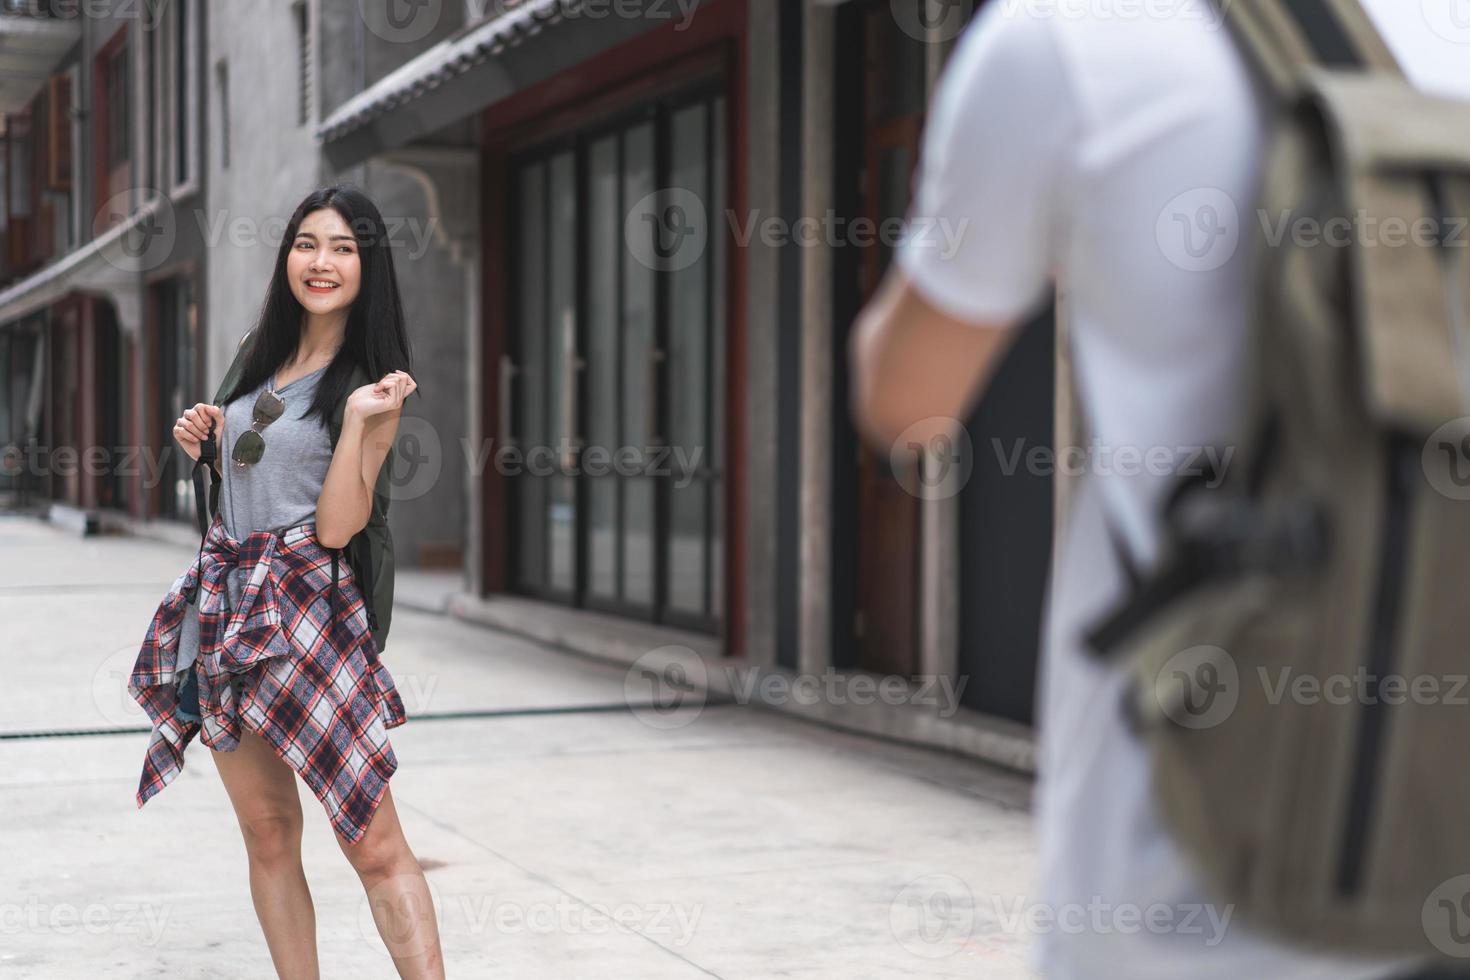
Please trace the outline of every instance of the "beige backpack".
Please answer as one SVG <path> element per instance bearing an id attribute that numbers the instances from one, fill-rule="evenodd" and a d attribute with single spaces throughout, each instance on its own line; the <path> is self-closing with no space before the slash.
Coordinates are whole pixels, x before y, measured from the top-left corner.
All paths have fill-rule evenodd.
<path id="1" fill-rule="evenodd" d="M 1251 421 L 1226 472 L 1181 480 L 1163 510 L 1165 558 L 1089 636 L 1098 654 L 1126 664 L 1134 681 L 1126 709 L 1151 755 L 1157 804 L 1169 828 L 1240 922 L 1284 940 L 1341 953 L 1470 958 L 1470 307 L 1470 104 L 1432 97 L 1412 88 L 1355 0 L 1219 0 L 1226 20 L 1276 98 L 1278 111 L 1258 201 L 1240 219 L 1255 230 L 1254 362 Z"/>

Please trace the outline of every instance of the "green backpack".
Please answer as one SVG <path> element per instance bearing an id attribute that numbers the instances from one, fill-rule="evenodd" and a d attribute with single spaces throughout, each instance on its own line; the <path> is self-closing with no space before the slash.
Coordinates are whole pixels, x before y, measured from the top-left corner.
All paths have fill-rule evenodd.
<path id="1" fill-rule="evenodd" d="M 387 522 L 394 451 L 391 446 L 376 480 L 371 511 L 367 524 L 341 550 L 364 597 L 369 626 L 379 652 L 384 651 L 391 624 L 394 584 L 394 560 L 392 536 Z M 213 399 L 213 404 L 222 407 L 224 396 L 233 388 L 244 368 L 246 348 L 251 332 L 247 332 Z M 345 406 L 345 398 L 335 406 L 328 425 L 331 444 L 335 449 L 340 436 Z M 208 492 L 210 515 L 216 513 L 222 480 L 213 478 Z M 372 382 L 360 365 L 355 368 L 348 392 Z"/>
<path id="2" fill-rule="evenodd" d="M 1181 479 L 1163 505 L 1163 561 L 1143 576 L 1133 569 L 1134 592 L 1088 633 L 1092 648 L 1131 672 L 1126 712 L 1148 751 L 1157 810 L 1172 835 L 1242 922 L 1287 941 L 1338 953 L 1459 959 L 1470 956 L 1470 766 L 1460 754 L 1470 747 L 1470 268 L 1470 104 L 1428 95 L 1410 85 L 1356 0 L 1216 0 L 1278 108 L 1257 198 L 1240 215 L 1255 231 L 1250 412 L 1228 471 Z"/>

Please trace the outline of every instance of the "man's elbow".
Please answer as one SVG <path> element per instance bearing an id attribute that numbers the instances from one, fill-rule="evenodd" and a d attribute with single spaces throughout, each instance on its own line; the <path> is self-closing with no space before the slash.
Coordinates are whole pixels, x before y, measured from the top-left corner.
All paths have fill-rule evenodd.
<path id="1" fill-rule="evenodd" d="M 850 412 L 858 434 L 875 448 L 888 446 L 903 430 L 901 396 L 883 370 L 878 349 L 881 332 L 885 327 L 879 312 L 870 306 L 861 313 L 849 342 L 849 370 L 853 383 L 850 402 Z"/>
<path id="2" fill-rule="evenodd" d="M 880 384 L 853 403 L 853 417 L 858 431 L 875 450 L 888 453 L 896 449 L 909 453 L 914 446 L 931 446 L 937 438 L 953 439 L 957 431 L 962 428 L 966 404 L 959 402 L 941 404 L 912 398 L 907 392 L 884 389 Z"/>
<path id="3" fill-rule="evenodd" d="M 949 392 L 942 385 L 922 383 L 905 372 L 887 369 L 871 349 L 866 350 L 860 345 L 854 345 L 852 363 L 853 388 L 850 411 L 857 432 L 876 450 L 888 453 L 900 440 L 906 445 L 915 443 L 928 444 L 934 436 L 951 434 L 967 415 L 972 395 L 970 390 L 957 387 Z"/>
<path id="4" fill-rule="evenodd" d="M 851 407 L 853 419 L 858 432 L 873 448 L 886 451 L 911 423 L 897 393 L 887 389 L 879 378 L 865 379 L 856 387 Z"/>

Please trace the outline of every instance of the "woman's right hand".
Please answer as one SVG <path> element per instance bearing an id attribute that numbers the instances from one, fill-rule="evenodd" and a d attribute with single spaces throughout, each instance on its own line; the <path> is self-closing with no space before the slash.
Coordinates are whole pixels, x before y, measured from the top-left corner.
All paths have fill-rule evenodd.
<path id="1" fill-rule="evenodd" d="M 200 454 L 202 442 L 209 437 L 210 422 L 214 421 L 214 437 L 218 440 L 222 434 L 224 426 L 223 410 L 218 406 L 207 403 L 200 403 L 184 411 L 183 415 L 176 421 L 173 432 L 177 442 L 190 458 L 197 461 Z"/>

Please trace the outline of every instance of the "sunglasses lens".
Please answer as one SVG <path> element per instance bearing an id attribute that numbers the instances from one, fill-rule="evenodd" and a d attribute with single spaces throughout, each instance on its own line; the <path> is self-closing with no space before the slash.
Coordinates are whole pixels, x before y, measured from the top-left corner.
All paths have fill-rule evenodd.
<path id="1" fill-rule="evenodd" d="M 265 426 L 278 419 L 284 413 L 285 403 L 283 399 L 267 390 L 263 390 L 258 397 L 253 410 L 253 420 L 255 424 Z"/>
<path id="2" fill-rule="evenodd" d="M 261 434 L 252 429 L 245 432 L 237 439 L 232 454 L 232 458 L 235 462 L 247 465 L 257 464 L 263 456 L 265 448 L 265 443 Z"/>

